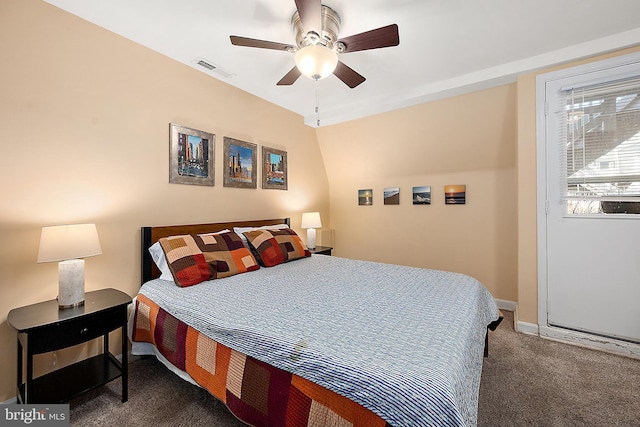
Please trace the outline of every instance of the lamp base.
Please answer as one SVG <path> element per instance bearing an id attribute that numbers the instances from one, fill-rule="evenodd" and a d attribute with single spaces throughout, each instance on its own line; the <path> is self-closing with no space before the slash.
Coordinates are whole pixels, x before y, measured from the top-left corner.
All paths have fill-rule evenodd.
<path id="1" fill-rule="evenodd" d="M 314 228 L 309 228 L 307 231 L 307 248 L 312 250 L 315 249 L 316 245 L 316 229 Z"/>
<path id="2" fill-rule="evenodd" d="M 59 279 L 59 284 L 58 303 L 59 309 L 65 309 L 72 308 L 84 305 L 84 259 L 74 259 L 60 262 L 58 265 Z"/>
<path id="3" fill-rule="evenodd" d="M 84 306 L 84 300 L 81 301 L 73 304 L 63 305 L 61 305 L 59 299 L 58 300 L 59 304 L 58 305 L 59 310 L 63 310 L 72 308 L 76 308 L 82 306 Z"/>

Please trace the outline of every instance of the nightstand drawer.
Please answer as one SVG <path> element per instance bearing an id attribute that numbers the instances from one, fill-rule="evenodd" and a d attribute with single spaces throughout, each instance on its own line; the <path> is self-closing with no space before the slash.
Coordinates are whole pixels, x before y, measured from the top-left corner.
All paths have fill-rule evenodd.
<path id="1" fill-rule="evenodd" d="M 57 323 L 54 323 L 36 330 L 32 330 L 29 334 L 31 350 L 32 355 L 52 351 L 82 343 L 101 336 L 122 326 L 126 321 L 126 306 L 123 306 L 95 313 L 91 315 Z"/>

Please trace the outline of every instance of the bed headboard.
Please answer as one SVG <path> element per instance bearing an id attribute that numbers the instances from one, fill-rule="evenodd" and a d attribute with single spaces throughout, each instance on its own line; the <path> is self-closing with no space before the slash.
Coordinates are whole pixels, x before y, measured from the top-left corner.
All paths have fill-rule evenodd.
<path id="1" fill-rule="evenodd" d="M 147 249 L 161 238 L 175 235 L 190 234 L 198 234 L 215 232 L 226 229 L 233 230 L 234 227 L 257 227 L 267 225 L 285 224 L 290 226 L 290 218 L 281 218 L 277 219 L 254 220 L 216 223 L 164 226 L 146 227 L 142 227 L 141 232 L 142 266 L 142 283 L 160 276 L 160 273 Z"/>

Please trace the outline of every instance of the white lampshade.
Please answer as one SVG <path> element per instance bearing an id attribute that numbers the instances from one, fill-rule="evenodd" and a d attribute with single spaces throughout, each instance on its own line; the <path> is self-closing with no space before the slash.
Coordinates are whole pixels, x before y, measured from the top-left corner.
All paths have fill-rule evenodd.
<path id="1" fill-rule="evenodd" d="M 59 271 L 59 286 L 58 303 L 60 308 L 75 307 L 84 303 L 84 258 L 102 254 L 101 248 L 95 224 L 77 224 L 73 225 L 51 226 L 42 228 L 37 261 L 38 263 L 59 261 L 58 267 Z"/>
<path id="2" fill-rule="evenodd" d="M 318 228 L 322 227 L 320 216 L 319 212 L 309 212 L 302 214 L 302 220 L 301 227 L 306 229 L 313 228 Z"/>
<path id="3" fill-rule="evenodd" d="M 337 53 L 333 50 L 321 45 L 309 45 L 298 50 L 295 55 L 295 63 L 298 69 L 304 76 L 314 80 L 324 79 L 333 73 L 337 65 L 338 61 Z"/>
<path id="4" fill-rule="evenodd" d="M 42 228 L 37 263 L 47 262 L 62 261 L 71 259 L 84 258 L 102 254 L 101 248 L 95 224 L 76 224 L 74 225 L 48 226 Z"/>

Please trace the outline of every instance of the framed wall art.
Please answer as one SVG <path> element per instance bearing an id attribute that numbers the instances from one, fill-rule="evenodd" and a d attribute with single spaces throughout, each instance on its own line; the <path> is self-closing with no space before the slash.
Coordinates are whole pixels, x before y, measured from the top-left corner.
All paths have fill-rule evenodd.
<path id="1" fill-rule="evenodd" d="M 368 206 L 373 204 L 373 193 L 372 189 L 360 189 L 362 190 L 358 190 L 358 204 L 361 205 Z"/>
<path id="2" fill-rule="evenodd" d="M 262 149 L 262 189 L 271 189 L 288 190 L 287 152 L 263 146 Z"/>
<path id="3" fill-rule="evenodd" d="M 255 144 L 227 137 L 223 138 L 223 163 L 224 171 L 223 176 L 224 180 L 223 184 L 225 187 L 248 188 L 257 188 L 257 145 Z"/>
<path id="4" fill-rule="evenodd" d="M 416 186 L 418 187 L 413 187 L 412 192 L 413 196 L 412 200 L 414 205 L 427 205 L 431 204 L 431 186 Z"/>
<path id="5" fill-rule="evenodd" d="M 445 185 L 445 204 L 466 204 L 466 185 Z"/>
<path id="6" fill-rule="evenodd" d="M 400 188 L 396 187 L 393 187 L 389 188 L 384 188 L 383 197 L 384 205 L 399 205 L 400 201 Z"/>
<path id="7" fill-rule="evenodd" d="M 170 164 L 169 183 L 214 186 L 215 176 L 215 135 L 210 133 L 181 126 L 176 124 L 170 123 Z"/>

